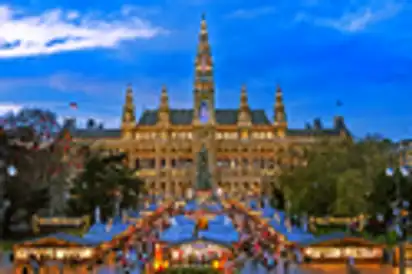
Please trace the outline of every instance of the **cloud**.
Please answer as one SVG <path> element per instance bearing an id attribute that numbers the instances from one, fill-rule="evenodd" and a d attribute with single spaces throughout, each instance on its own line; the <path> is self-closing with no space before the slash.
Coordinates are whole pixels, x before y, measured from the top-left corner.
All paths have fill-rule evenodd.
<path id="1" fill-rule="evenodd" d="M 127 17 L 124 9 L 119 16 L 108 16 L 104 19 L 99 19 L 93 18 L 92 14 L 82 14 L 77 11 L 56 9 L 46 11 L 38 15 L 28 15 L 18 11 L 8 6 L 4 5 L 0 7 L 0 58 L 10 58 L 41 55 L 48 55 L 60 52 L 75 51 L 96 48 L 113 48 L 123 41 L 139 39 L 149 39 L 162 33 L 162 29 L 151 25 L 150 23 L 135 16 L 130 14 L 131 7 L 126 8 L 129 10 Z"/>
<path id="2" fill-rule="evenodd" d="M 275 13 L 276 11 L 277 10 L 273 7 L 267 6 L 266 7 L 262 7 L 251 9 L 238 9 L 232 12 L 227 15 L 227 18 L 236 19 L 251 19 Z"/>
<path id="3" fill-rule="evenodd" d="M 21 105 L 12 103 L 1 103 L 0 106 L 0 115 L 4 115 L 10 112 L 18 112 L 22 107 Z"/>
<path id="4" fill-rule="evenodd" d="M 388 3 L 387 5 L 380 7 L 369 7 L 369 6 L 358 8 L 356 11 L 346 12 L 335 18 L 318 17 L 304 13 L 298 13 L 295 19 L 299 22 L 308 22 L 320 26 L 332 28 L 342 32 L 354 33 L 364 31 L 368 27 L 372 25 L 389 19 L 395 16 L 401 11 L 402 5 L 395 3 Z"/>

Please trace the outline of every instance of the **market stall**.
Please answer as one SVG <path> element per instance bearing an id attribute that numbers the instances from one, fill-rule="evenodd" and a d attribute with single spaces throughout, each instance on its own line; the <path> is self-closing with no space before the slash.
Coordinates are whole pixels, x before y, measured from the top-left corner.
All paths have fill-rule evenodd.
<path id="1" fill-rule="evenodd" d="M 301 242 L 297 245 L 302 249 L 306 261 L 312 263 L 347 263 L 348 258 L 352 257 L 356 263 L 366 263 L 379 264 L 382 262 L 384 245 L 375 243 L 362 238 L 348 235 L 344 233 L 334 233 L 327 235 L 321 236 Z"/>
<path id="2" fill-rule="evenodd" d="M 86 272 L 87 268 L 98 263 L 102 257 L 102 253 L 100 249 L 100 243 L 95 241 L 89 240 L 69 234 L 62 233 L 58 233 L 44 237 L 27 241 L 14 245 L 13 249 L 15 273 L 23 273 L 22 270 L 25 267 L 31 271 L 31 261 L 34 259 L 39 262 L 41 270 L 47 270 L 47 273 L 61 273 L 60 268 L 75 267 L 77 272 Z"/>
<path id="3" fill-rule="evenodd" d="M 162 252 L 163 256 L 159 257 L 157 261 L 154 261 L 155 269 L 160 267 L 158 266 L 164 266 L 165 261 L 168 268 L 176 268 L 197 266 L 208 267 L 212 267 L 216 269 L 222 269 L 226 261 L 233 256 L 233 251 L 231 245 L 229 245 L 214 241 L 197 239 L 198 240 L 185 241 L 171 245 L 163 246 Z"/>
<path id="4" fill-rule="evenodd" d="M 408 241 L 405 245 L 405 261 L 406 265 L 411 266 L 412 266 L 412 242 L 410 241 Z M 394 263 L 397 267 L 399 265 L 400 253 L 399 247 L 398 245 L 395 249 L 394 256 Z"/>
<path id="5" fill-rule="evenodd" d="M 90 216 L 76 217 L 41 217 L 37 215 L 33 215 L 32 220 L 32 229 L 35 234 L 44 233 L 53 233 L 61 231 L 66 229 L 78 229 L 81 231 L 85 231 L 89 228 L 90 224 Z"/>

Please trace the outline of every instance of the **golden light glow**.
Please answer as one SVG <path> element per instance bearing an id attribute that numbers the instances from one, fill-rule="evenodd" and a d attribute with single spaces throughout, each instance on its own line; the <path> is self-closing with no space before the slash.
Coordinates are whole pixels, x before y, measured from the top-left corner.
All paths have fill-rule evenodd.
<path id="1" fill-rule="evenodd" d="M 219 269 L 220 267 L 220 262 L 217 260 L 216 260 L 212 262 L 212 267 L 216 269 Z"/>
<path id="2" fill-rule="evenodd" d="M 307 256 L 315 259 L 324 258 L 345 258 L 350 257 L 366 259 L 379 258 L 382 256 L 382 250 L 379 248 L 355 247 L 346 247 L 342 248 L 328 247 L 319 248 L 307 248 L 303 251 Z"/>
<path id="3" fill-rule="evenodd" d="M 179 255 L 179 251 L 175 250 L 173 250 L 171 254 L 172 254 L 172 258 L 175 260 L 177 260 L 178 259 L 180 254 Z"/>
<path id="4" fill-rule="evenodd" d="M 71 258 L 90 259 L 95 254 L 91 248 L 75 248 L 69 247 L 67 248 L 21 248 L 17 249 L 15 254 L 17 260 L 27 260 L 31 255 L 40 256 L 45 256 L 46 258 L 60 260 Z"/>

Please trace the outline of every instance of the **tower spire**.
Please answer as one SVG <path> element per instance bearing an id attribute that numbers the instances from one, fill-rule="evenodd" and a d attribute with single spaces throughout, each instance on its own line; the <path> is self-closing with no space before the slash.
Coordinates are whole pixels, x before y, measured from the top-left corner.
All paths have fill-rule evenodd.
<path id="1" fill-rule="evenodd" d="M 238 122 L 239 126 L 243 127 L 251 125 L 250 109 L 249 106 L 248 101 L 247 90 L 246 85 L 243 85 L 241 91 L 240 99 L 240 103 L 238 117 Z"/>
<path id="2" fill-rule="evenodd" d="M 167 125 L 169 122 L 169 100 L 166 86 L 164 85 L 163 85 L 161 93 L 159 110 L 158 113 L 158 123 L 162 124 L 163 125 Z"/>
<path id="3" fill-rule="evenodd" d="M 164 84 L 162 87 L 161 96 L 161 100 L 159 110 L 162 111 L 169 111 L 169 100 L 166 86 Z"/>
<path id="4" fill-rule="evenodd" d="M 287 128 L 287 120 L 284 103 L 283 102 L 283 93 L 281 88 L 278 84 L 276 91 L 276 96 L 274 110 L 274 125 L 276 128 L 279 136 L 284 136 Z"/>
<path id="5" fill-rule="evenodd" d="M 122 122 L 125 123 L 135 122 L 135 107 L 133 101 L 133 93 L 132 86 L 129 84 L 126 90 L 126 94 L 125 103 L 123 107 L 123 109 Z"/>
<path id="6" fill-rule="evenodd" d="M 195 61 L 194 97 L 194 114 L 193 120 L 195 124 L 204 123 L 209 123 L 214 124 L 215 118 L 214 108 L 215 104 L 214 99 L 213 65 L 211 52 L 211 48 L 209 42 L 207 26 L 205 16 L 203 13 L 201 20 L 199 39 Z M 207 111 L 207 119 L 204 117 Z"/>
<path id="7" fill-rule="evenodd" d="M 249 110 L 248 99 L 246 85 L 243 85 L 241 90 L 240 107 L 241 110 L 245 110 L 247 111 Z"/>
<path id="8" fill-rule="evenodd" d="M 129 84 L 126 90 L 126 95 L 122 113 L 122 128 L 123 136 L 131 136 L 131 133 L 135 125 L 136 121 L 135 110 L 135 106 L 133 100 L 133 93 L 132 86 Z"/>
<path id="9" fill-rule="evenodd" d="M 213 66 L 212 62 L 211 51 L 208 34 L 207 25 L 205 17 L 205 14 L 202 14 L 201 25 L 199 36 L 199 40 L 196 59 L 195 64 L 196 62 L 196 78 L 204 77 L 204 76 L 208 77 L 212 77 L 212 66 Z"/>

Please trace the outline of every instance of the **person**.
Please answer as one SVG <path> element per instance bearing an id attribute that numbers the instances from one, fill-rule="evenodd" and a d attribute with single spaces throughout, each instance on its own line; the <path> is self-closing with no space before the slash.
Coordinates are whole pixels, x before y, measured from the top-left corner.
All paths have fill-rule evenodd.
<path id="1" fill-rule="evenodd" d="M 31 255 L 29 261 L 29 263 L 32 269 L 32 273 L 35 274 L 39 274 L 40 267 L 40 263 L 38 259 L 35 255 Z"/>
<path id="2" fill-rule="evenodd" d="M 356 269 L 355 265 L 355 261 L 353 257 L 354 256 L 350 256 L 349 258 L 348 256 L 347 267 L 347 273 L 350 274 L 357 274 L 360 272 Z"/>
<path id="3" fill-rule="evenodd" d="M 288 274 L 294 274 L 298 273 L 297 259 L 296 255 L 292 255 L 292 257 L 290 261 L 289 262 Z"/>

